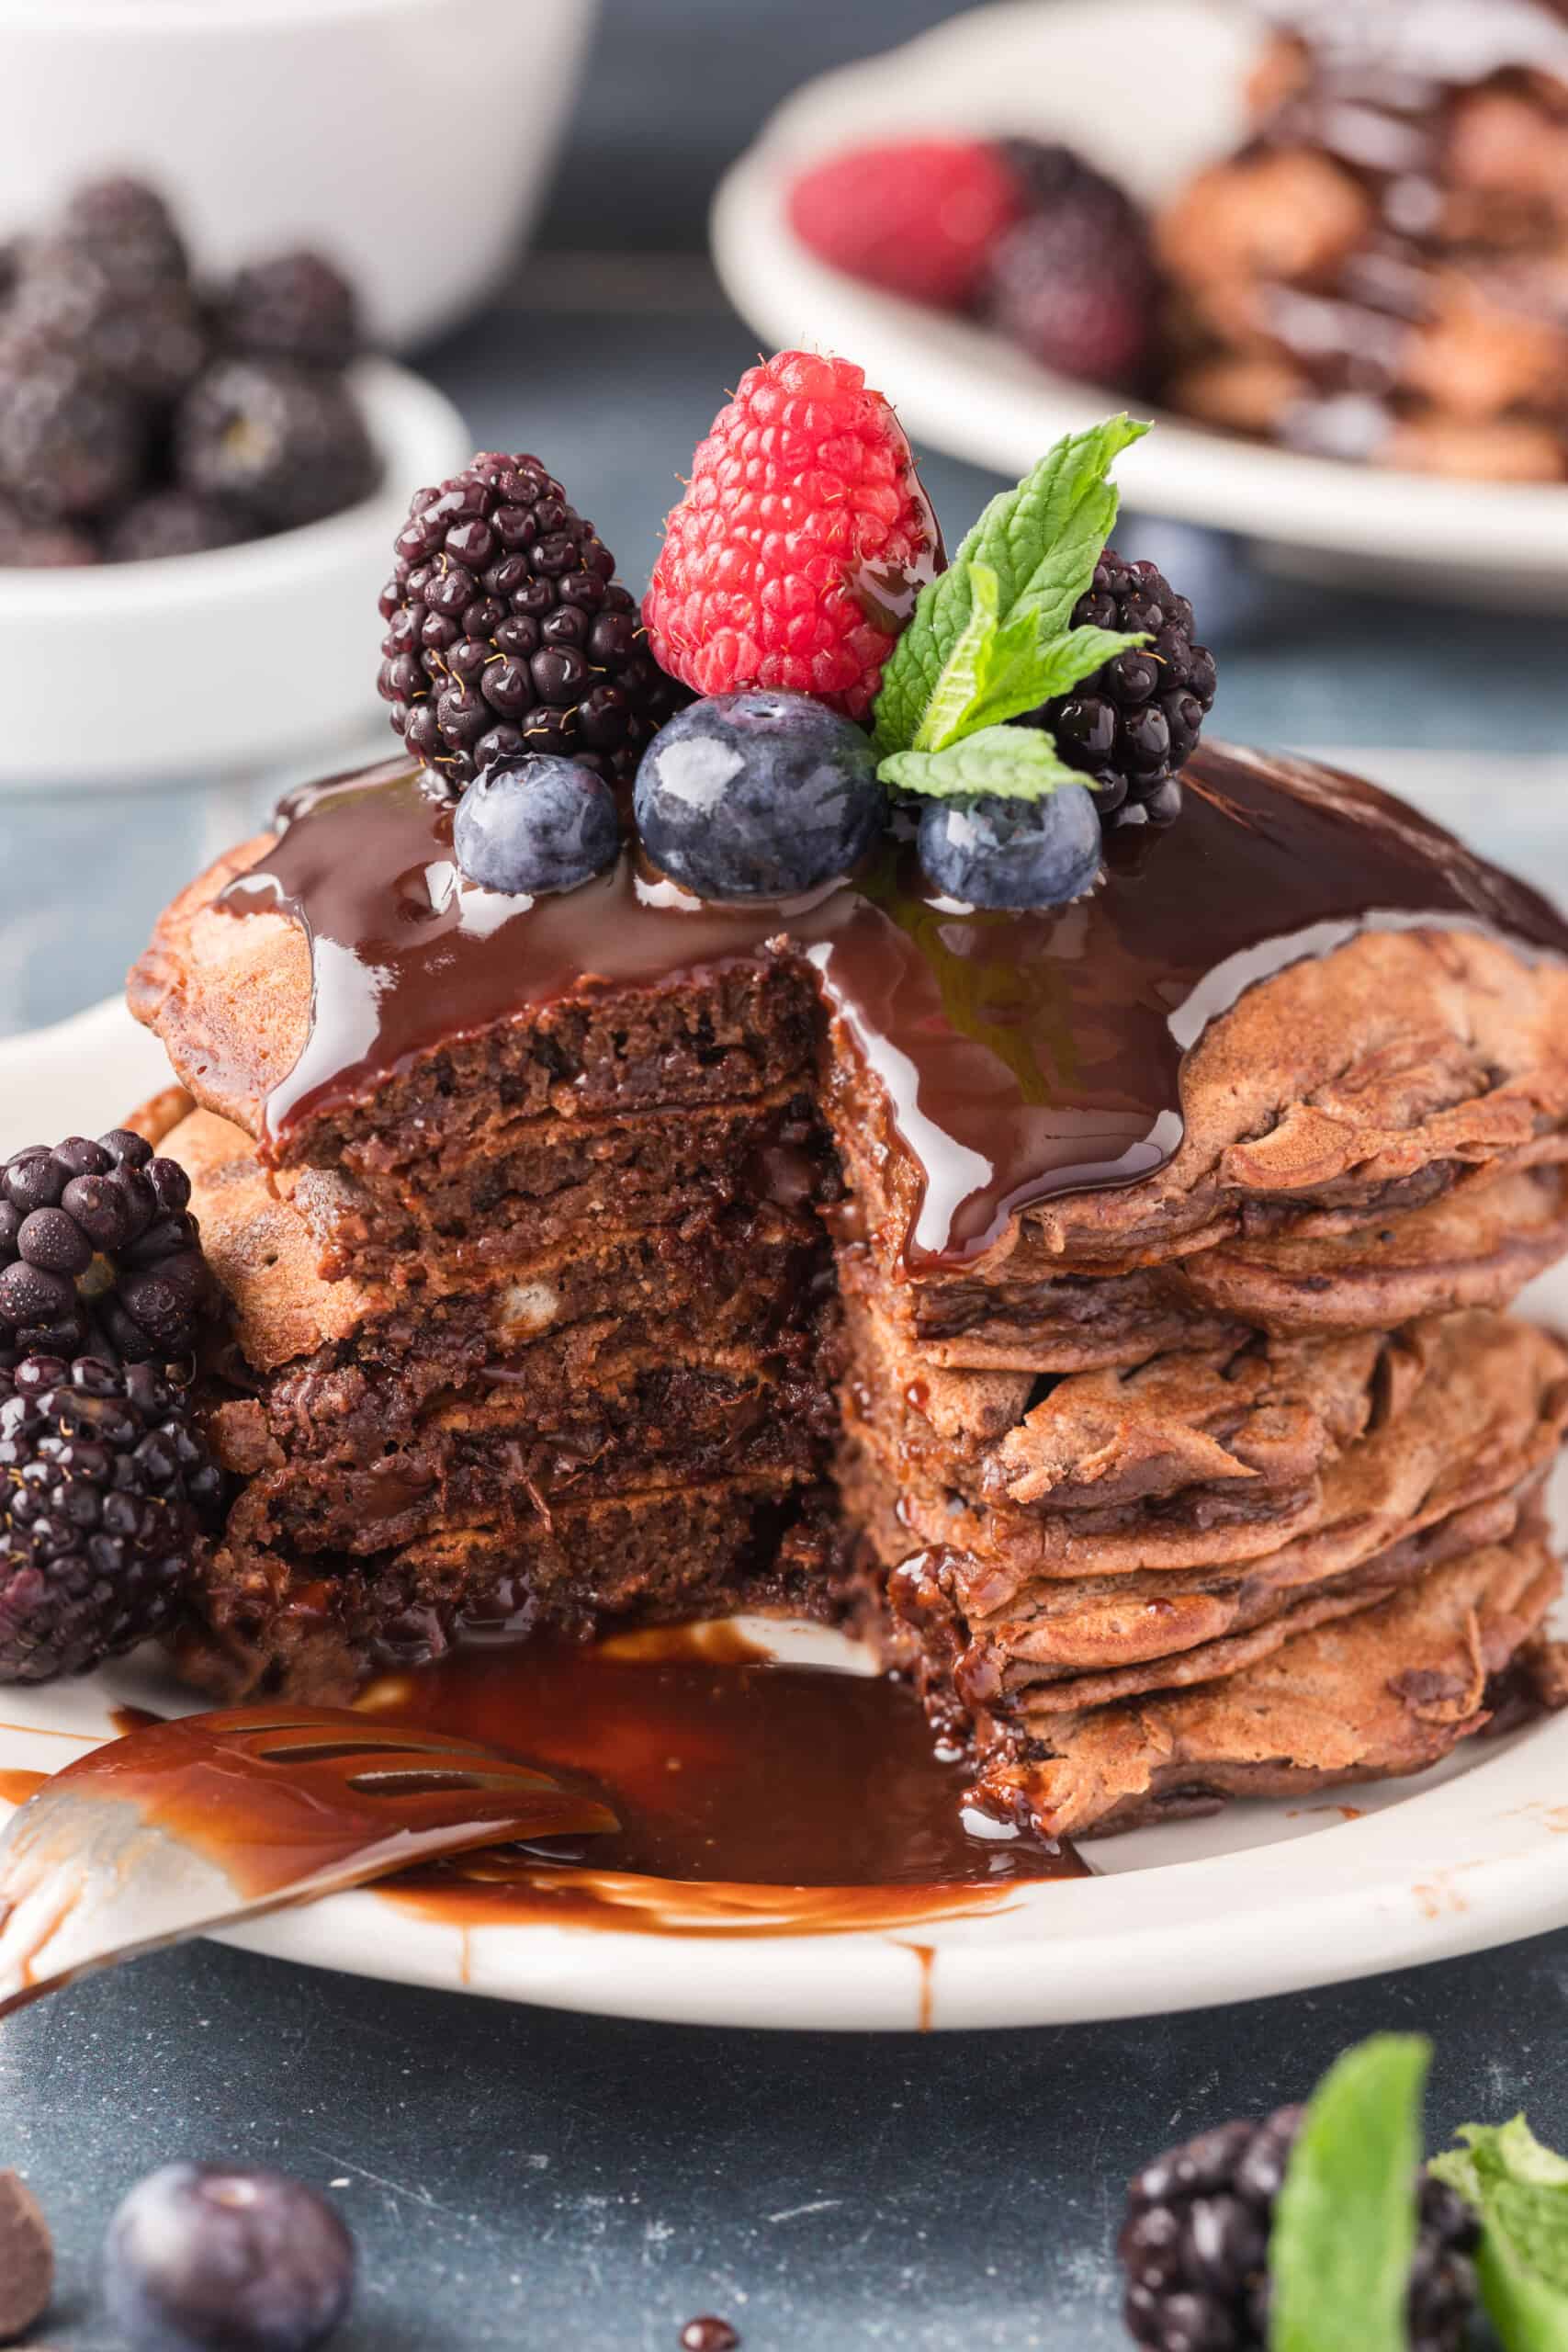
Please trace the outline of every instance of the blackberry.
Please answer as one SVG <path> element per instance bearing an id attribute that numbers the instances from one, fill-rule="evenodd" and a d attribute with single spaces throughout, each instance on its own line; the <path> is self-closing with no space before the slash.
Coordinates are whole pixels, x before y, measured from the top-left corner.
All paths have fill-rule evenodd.
<path id="1" fill-rule="evenodd" d="M 118 274 L 112 262 L 66 235 L 32 242 L 25 251 L 7 324 L 19 334 L 62 346 L 76 355 L 109 382 L 152 401 L 176 397 L 200 371 L 207 355 L 205 332 L 187 285 L 179 277 L 138 278 Z"/>
<path id="2" fill-rule="evenodd" d="M 1213 654 L 1192 641 L 1193 610 L 1151 562 L 1125 563 L 1108 547 L 1071 616 L 1072 625 L 1150 634 L 1146 648 L 1119 654 L 1066 695 L 1042 706 L 1021 721 L 1049 729 L 1064 760 L 1096 783 L 1101 819 L 1112 819 L 1131 802 L 1141 807 L 1142 821 L 1169 822 L 1180 807 L 1174 780 L 1195 747 L 1215 695 L 1216 671 Z"/>
<path id="3" fill-rule="evenodd" d="M 39 1681 L 86 1669 L 167 1629 L 176 1611 L 196 1549 L 218 1520 L 222 1481 L 175 1392 L 149 1364 L 117 1366 L 87 1355 L 71 1361 L 34 1352 L 0 1376 L 0 1681 Z"/>
<path id="4" fill-rule="evenodd" d="M 10 501 L 0 499 L 0 567 L 65 568 L 94 564 L 99 560 L 96 544 L 85 533 L 65 523 L 46 523 L 33 517 Z"/>
<path id="5" fill-rule="evenodd" d="M 62 232 L 81 250 L 93 255 L 121 283 L 151 284 L 160 280 L 186 280 L 190 275 L 186 249 L 168 208 L 153 188 L 128 175 L 114 175 L 80 187 L 66 205 Z"/>
<path id="6" fill-rule="evenodd" d="M 175 423 L 176 469 L 182 486 L 201 495 L 231 502 L 270 528 L 294 527 L 335 513 L 365 498 L 376 484 L 379 468 L 359 406 L 345 385 L 335 377 L 277 359 L 238 357 L 220 361 L 197 381 L 182 402 Z"/>
<path id="7" fill-rule="evenodd" d="M 642 750 L 671 714 L 692 698 L 654 662 L 632 594 L 615 577 L 614 558 L 536 457 L 491 452 L 440 487 L 415 492 L 379 607 L 387 623 L 378 687 L 411 752 L 461 788 L 494 760 L 533 752 L 573 758 L 612 783 L 630 782 Z"/>
<path id="8" fill-rule="evenodd" d="M 175 1161 L 155 1157 L 143 1137 L 118 1129 L 95 1141 L 73 1136 L 53 1148 L 28 1147 L 0 1165 L 0 1340 L 17 1351 L 62 1355 L 91 1353 L 132 1363 L 153 1360 L 167 1365 L 189 1356 L 215 1293 L 196 1223 L 187 1212 L 190 1186 L 184 1170 Z"/>
<path id="9" fill-rule="evenodd" d="M 1133 2339 L 1155 2352 L 1261 2352 L 1268 2339 L 1268 2244 L 1273 2211 L 1303 2110 L 1292 2106 L 1258 2123 L 1237 2121 L 1217 2128 L 1156 2159 L 1132 2181 L 1118 2250 L 1129 2280 L 1123 2313 Z M 1419 2225 L 1407 2309 L 1411 2352 L 1461 2352 L 1477 2297 L 1470 2256 L 1479 2239 L 1478 2224 L 1458 2193 L 1424 2173 L 1419 2183 Z"/>
<path id="10" fill-rule="evenodd" d="M 999 240 L 991 254 L 980 307 L 994 326 L 1043 364 L 1077 379 L 1129 389 L 1140 388 L 1149 369 L 1158 324 L 1158 284 L 1148 222 L 1128 194 L 1066 147 L 1014 140 L 1003 143 L 1002 154 L 1031 208 Z"/>
<path id="11" fill-rule="evenodd" d="M 135 486 L 145 445 L 141 407 L 130 392 L 110 383 L 78 355 L 30 338 L 7 334 L 0 345 L 0 488 L 44 518 L 87 516 L 122 499 Z"/>
<path id="12" fill-rule="evenodd" d="M 219 298 L 214 313 L 220 341 L 232 350 L 291 359 L 312 367 L 341 368 L 353 358 L 362 343 L 356 294 L 347 278 L 320 254 L 302 248 L 241 269 Z"/>
<path id="13" fill-rule="evenodd" d="M 230 547 L 249 537 L 244 519 L 223 502 L 177 489 L 164 489 L 134 500 L 107 527 L 103 548 L 107 560 L 119 562 L 179 557 Z"/>

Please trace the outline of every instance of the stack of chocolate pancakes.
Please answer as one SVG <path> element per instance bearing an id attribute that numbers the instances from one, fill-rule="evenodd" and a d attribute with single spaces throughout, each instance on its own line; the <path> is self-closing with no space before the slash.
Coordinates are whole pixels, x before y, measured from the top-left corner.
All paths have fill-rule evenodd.
<path id="1" fill-rule="evenodd" d="M 967 1750 L 993 1808 L 1078 1836 L 1263 1792 L 1418 1770 L 1491 1722 L 1561 1696 L 1542 1623 L 1559 1588 L 1540 1496 L 1568 1412 L 1568 1351 L 1506 1308 L 1568 1245 L 1568 929 L 1542 899 L 1372 787 L 1304 764 L 1201 750 L 1176 827 L 1115 831 L 1095 891 L 1045 913 L 988 914 L 933 898 L 901 845 L 809 902 L 738 909 L 694 901 L 636 860 L 559 899 L 506 899 L 468 885 L 452 862 L 450 802 L 405 763 L 316 786 L 175 901 L 131 980 L 132 1007 L 166 1042 L 179 1083 L 157 1111 L 159 1143 L 189 1169 L 205 1242 L 233 1304 L 232 1334 L 209 1368 L 208 1421 L 238 1491 L 180 1660 L 201 1688 L 342 1699 L 364 1674 L 465 1640 L 765 1607 L 852 1614 Z"/>
<path id="2" fill-rule="evenodd" d="M 1254 78 L 1255 124 L 1241 153 L 1200 175 L 1160 223 L 1161 254 L 1178 291 L 1176 337 L 1186 352 L 1173 389 L 1174 403 L 1218 424 L 1275 435 L 1304 449 L 1447 474 L 1560 482 L 1568 469 L 1568 5 L 1548 0 L 1262 0 L 1276 32 Z"/>

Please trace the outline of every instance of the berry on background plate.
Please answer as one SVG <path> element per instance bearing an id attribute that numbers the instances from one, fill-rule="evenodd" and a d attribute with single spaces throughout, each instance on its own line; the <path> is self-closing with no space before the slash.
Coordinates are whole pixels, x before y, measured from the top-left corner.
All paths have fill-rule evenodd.
<path id="1" fill-rule="evenodd" d="M 1025 193 L 1002 155 L 990 142 L 931 138 L 886 142 L 835 154 L 806 169 L 790 187 L 789 214 L 794 232 L 813 253 L 842 272 L 900 295 L 941 308 L 964 309 L 976 297 L 997 241 L 1025 211 Z"/>
<path id="2" fill-rule="evenodd" d="M 604 779 L 574 760 L 542 754 L 525 754 L 491 764 L 460 798 L 454 822 L 454 846 L 460 869 L 468 881 L 502 893 L 538 894 L 569 892 L 612 865 L 621 844 L 620 817 L 614 790 Z"/>
<path id="3" fill-rule="evenodd" d="M 876 843 L 887 819 L 888 797 L 877 779 L 875 755 L 865 731 L 819 702 L 800 695 L 747 692 L 700 700 L 671 720 L 643 754 L 634 797 L 638 831 L 647 854 L 666 875 L 703 897 L 720 899 L 778 897 L 802 892 L 850 873 Z"/>
<path id="4" fill-rule="evenodd" d="M 863 370 L 841 359 L 787 350 L 748 370 L 695 453 L 687 493 L 672 511 L 642 611 L 652 650 L 663 667 L 702 695 L 716 695 L 753 687 L 811 695 L 852 718 L 865 719 L 916 594 L 946 561 L 941 538 L 903 430 L 886 398 L 866 387 Z"/>
<path id="5" fill-rule="evenodd" d="M 980 304 L 983 315 L 1018 346 L 1053 369 L 1081 379 L 1125 389 L 1137 389 L 1150 373 L 1159 321 L 1159 287 L 1148 225 L 1140 209 L 1121 187 L 1067 148 L 1010 140 L 1001 151 L 1029 196 L 1029 209 L 998 242 L 988 259 Z"/>

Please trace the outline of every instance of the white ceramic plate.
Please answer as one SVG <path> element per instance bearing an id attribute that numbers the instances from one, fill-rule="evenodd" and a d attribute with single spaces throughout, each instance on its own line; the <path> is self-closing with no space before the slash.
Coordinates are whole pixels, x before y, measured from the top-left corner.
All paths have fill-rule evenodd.
<path id="1" fill-rule="evenodd" d="M 1239 1805 L 1214 1819 L 1138 1833 L 1090 1849 L 1100 1877 L 1015 1891 L 990 1912 L 853 1934 L 759 1934 L 746 1928 L 687 1937 L 522 1925 L 457 1928 L 423 1919 L 372 1892 L 340 1897 L 254 1925 L 232 1939 L 259 1951 L 372 1976 L 568 2008 L 691 2023 L 847 2029 L 1045 2024 L 1166 2011 L 1292 1990 L 1495 1945 L 1568 1922 L 1568 1714 L 1493 1745 L 1478 1744 L 1422 1779 L 1354 1792 L 1363 1817 L 1347 1821 L 1337 1804 Z M 112 1002 L 52 1030 L 0 1042 L 0 1153 L 72 1131 L 98 1132 L 168 1080 L 161 1049 Z M 0 1770 L 53 1769 L 110 1732 L 115 1703 L 189 1704 L 149 1667 L 133 1660 L 77 1683 L 0 1691 Z M 779 1653 L 864 1667 L 850 1646 L 814 1628 L 788 1635 L 757 1626 Z M 1568 1279 L 1558 1278 L 1538 1299 L 1542 1310 L 1568 1322 Z"/>
<path id="2" fill-rule="evenodd" d="M 1057 436 L 1128 405 L 1123 395 L 1054 376 L 987 330 L 881 293 L 822 265 L 795 238 L 787 221 L 786 191 L 805 160 L 883 135 L 959 129 L 1060 139 L 1087 151 L 1145 200 L 1159 199 L 1242 135 L 1241 82 L 1257 41 L 1256 24 L 1222 0 L 1121 0 L 1111 39 L 1103 0 L 1006 0 L 965 13 L 906 46 L 807 84 L 775 114 L 718 188 L 711 227 L 716 266 L 735 304 L 770 344 L 836 349 L 863 365 L 918 439 L 1011 476 L 1022 473 Z M 1165 415 L 1157 431 L 1122 460 L 1117 470 L 1130 508 L 1233 531 L 1289 552 L 1296 566 L 1415 593 L 1568 610 L 1568 488 L 1494 486 L 1329 462 L 1226 437 Z M 1116 61 L 1136 57 L 1137 71 L 1117 71 Z"/>

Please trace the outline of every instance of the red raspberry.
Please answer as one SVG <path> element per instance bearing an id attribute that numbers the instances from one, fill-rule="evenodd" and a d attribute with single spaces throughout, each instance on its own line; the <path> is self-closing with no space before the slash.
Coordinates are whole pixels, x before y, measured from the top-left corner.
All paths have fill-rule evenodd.
<path id="1" fill-rule="evenodd" d="M 868 717 L 886 662 L 920 586 L 945 565 L 940 532 L 916 470 L 908 443 L 886 399 L 865 387 L 863 370 L 843 360 L 786 351 L 749 370 L 696 451 L 686 495 L 669 515 L 666 538 L 642 608 L 650 650 L 662 667 L 704 695 L 755 687 L 807 693 L 858 721 Z"/>
<path id="2" fill-rule="evenodd" d="M 964 309 L 977 293 L 987 261 L 999 237 L 1025 210 L 1024 195 L 1012 173 L 992 146 L 980 142 L 932 139 L 860 148 L 834 156 L 803 172 L 791 187 L 788 210 L 795 233 L 819 257 L 846 273 L 912 300 L 943 308 Z"/>

